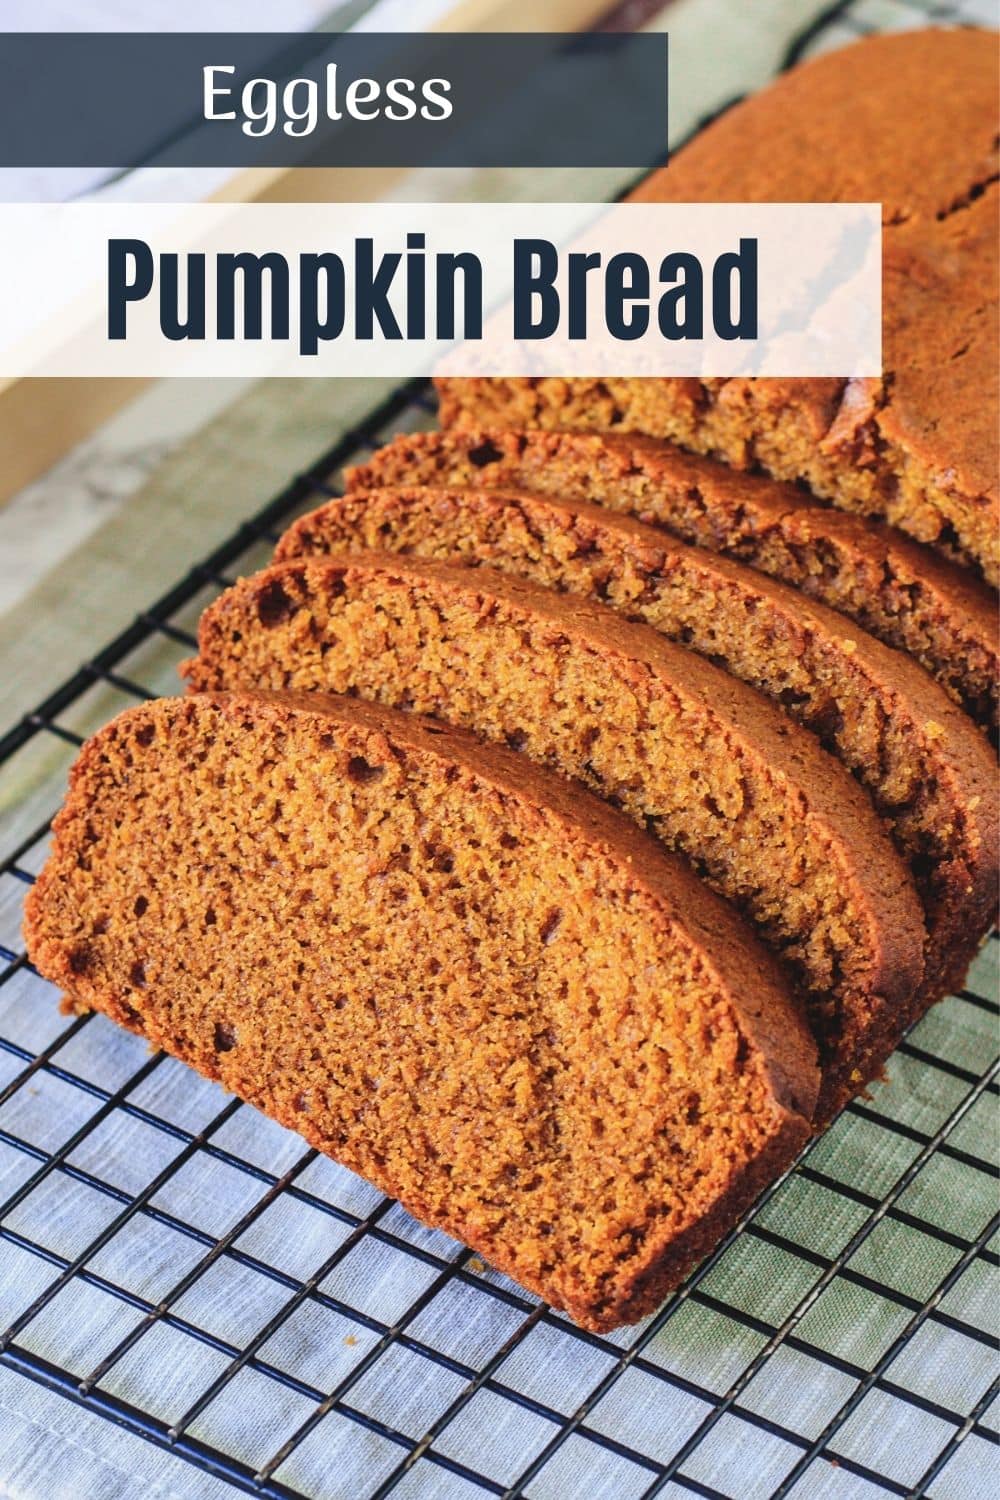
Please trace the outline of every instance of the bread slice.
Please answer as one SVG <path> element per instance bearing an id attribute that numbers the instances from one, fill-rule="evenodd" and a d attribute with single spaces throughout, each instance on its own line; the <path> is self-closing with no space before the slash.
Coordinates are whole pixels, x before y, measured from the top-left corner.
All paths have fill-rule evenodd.
<path id="1" fill-rule="evenodd" d="M 354 490 L 296 521 L 277 545 L 276 560 L 379 548 L 473 566 L 483 563 L 562 592 L 602 600 L 628 618 L 645 623 L 703 655 L 775 700 L 823 741 L 867 789 L 912 871 L 923 901 L 928 934 L 923 995 L 927 1003 L 962 985 L 970 961 L 995 921 L 1000 833 L 995 756 L 983 735 L 927 674 L 909 658 L 882 645 L 839 614 L 738 563 L 684 544 L 629 518 L 586 504 L 571 504 L 521 492 L 401 486 L 367 492 Z"/>
<path id="2" fill-rule="evenodd" d="M 591 502 L 664 528 L 682 540 L 731 557 L 790 585 L 853 619 L 877 639 L 914 657 L 979 724 L 997 730 L 999 672 L 996 594 L 980 580 L 899 532 L 869 519 L 824 507 L 795 486 L 737 471 L 664 442 L 629 434 L 452 427 L 444 431 L 400 435 L 346 474 L 348 489 L 370 489 L 385 485 L 453 485 L 526 490 L 572 501 Z"/>
<path id="3" fill-rule="evenodd" d="M 250 696 L 163 700 L 127 711 L 86 745 L 75 768 L 49 860 L 26 905 L 29 952 L 44 975 L 268 1113 L 595 1331 L 646 1315 L 790 1161 L 807 1138 L 817 1082 L 813 1043 L 774 963 L 731 911 L 619 814 L 509 752 L 479 745 L 462 733 L 350 700 Z"/>
<path id="4" fill-rule="evenodd" d="M 700 874 L 750 916 L 807 991 L 825 1073 L 821 1105 L 823 1118 L 875 1073 L 907 1020 L 922 974 L 923 922 L 912 880 L 858 784 L 812 737 L 753 690 L 647 627 L 627 622 L 604 605 L 558 595 L 537 585 L 483 568 L 470 570 L 402 556 L 366 555 L 278 564 L 236 584 L 205 610 L 199 632 L 200 655 L 182 669 L 195 690 L 317 690 L 347 692 L 463 725 L 585 782 L 690 859 Z"/>
<path id="5" fill-rule="evenodd" d="M 876 379 L 532 379 L 444 381 L 441 419 L 483 425 L 612 428 L 668 438 L 742 468 L 759 466 L 779 479 L 800 480 L 842 509 L 880 517 L 981 572 L 993 585 L 1000 581 L 1000 518 L 997 481 L 997 119 L 1000 112 L 995 32 L 933 29 L 869 38 L 796 67 L 762 92 L 718 117 L 631 195 L 642 202 L 871 201 L 883 204 L 883 377 Z"/>

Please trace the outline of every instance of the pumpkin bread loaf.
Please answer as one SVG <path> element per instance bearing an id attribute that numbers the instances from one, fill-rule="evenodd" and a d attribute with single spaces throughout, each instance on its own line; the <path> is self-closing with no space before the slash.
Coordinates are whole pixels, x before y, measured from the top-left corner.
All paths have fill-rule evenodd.
<path id="1" fill-rule="evenodd" d="M 915 658 L 976 721 L 996 731 L 999 672 L 996 593 L 974 576 L 886 525 L 823 506 L 794 486 L 732 469 L 664 442 L 633 435 L 525 430 L 453 428 L 399 435 L 346 475 L 348 490 L 400 485 L 486 487 L 536 492 L 569 501 L 587 501 L 664 528 L 682 540 L 731 557 L 787 583 L 857 621 L 868 633 Z"/>
<path id="2" fill-rule="evenodd" d="M 463 569 L 408 557 L 365 554 L 281 564 L 235 584 L 204 612 L 199 633 L 199 656 L 182 669 L 195 690 L 344 691 L 460 724 L 585 782 L 691 860 L 698 873 L 751 917 L 807 995 L 825 1072 L 819 1111 L 822 1120 L 876 1073 L 910 1017 L 921 978 L 925 930 L 912 880 L 858 784 L 810 735 L 754 690 L 644 625 L 627 622 L 603 604 L 564 596 L 489 569 Z"/>
<path id="3" fill-rule="evenodd" d="M 558 591 L 602 600 L 628 618 L 649 624 L 774 698 L 844 762 L 868 791 L 912 870 L 923 902 L 928 933 L 923 993 L 928 1003 L 961 986 L 971 960 L 996 917 L 999 823 L 994 752 L 972 722 L 916 663 L 871 638 L 844 617 L 734 562 L 597 507 L 513 492 L 428 487 L 352 491 L 294 522 L 277 546 L 276 560 L 377 549 L 508 571 Z"/>
<path id="4" fill-rule="evenodd" d="M 971 29 L 933 29 L 873 37 L 803 64 L 711 123 L 632 195 L 637 201 L 881 201 L 883 208 L 883 376 L 878 379 L 472 379 L 441 382 L 443 423 L 617 429 L 668 438 L 742 468 L 759 466 L 777 478 L 801 480 L 838 507 L 884 519 L 978 570 L 994 585 L 1000 578 L 997 471 L 997 157 L 998 77 L 995 33 Z"/>
<path id="5" fill-rule="evenodd" d="M 805 1144 L 817 1085 L 813 1044 L 774 963 L 730 910 L 617 813 L 518 757 L 414 717 L 314 695 L 308 701 L 254 696 L 163 700 L 128 711 L 98 734 L 79 756 L 48 864 L 28 899 L 27 932 L 33 961 L 82 1006 L 101 1010 L 265 1111 L 595 1331 L 646 1315 Z"/>

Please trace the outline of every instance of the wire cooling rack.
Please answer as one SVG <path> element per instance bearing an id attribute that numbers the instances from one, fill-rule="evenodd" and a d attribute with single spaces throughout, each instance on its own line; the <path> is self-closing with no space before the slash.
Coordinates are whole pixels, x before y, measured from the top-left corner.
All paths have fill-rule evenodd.
<path id="1" fill-rule="evenodd" d="M 969 988 L 936 1008 L 905 1039 L 871 1100 L 854 1102 L 652 1319 L 607 1338 L 580 1331 L 446 1236 L 424 1229 L 388 1199 L 218 1089 L 96 1016 L 68 1017 L 25 958 L 20 937 L 22 897 L 45 859 L 50 818 L 78 744 L 113 713 L 137 699 L 177 690 L 176 663 L 192 649 L 198 613 L 234 576 L 261 566 L 285 523 L 336 490 L 337 471 L 397 431 L 430 424 L 434 402 L 422 383 L 405 386 L 200 564 L 0 741 L 0 795 L 15 808 L 0 861 L 0 1322 L 0 1363 L 247 1494 L 290 1497 L 513 1497 L 627 1500 L 655 1495 L 856 1500 L 883 1494 L 981 1500 L 996 1453 L 996 1064 L 998 940 L 991 939 L 973 969 Z M 790 59 L 869 27 L 955 12 L 951 7 L 868 0 L 835 8 L 790 50 Z"/>

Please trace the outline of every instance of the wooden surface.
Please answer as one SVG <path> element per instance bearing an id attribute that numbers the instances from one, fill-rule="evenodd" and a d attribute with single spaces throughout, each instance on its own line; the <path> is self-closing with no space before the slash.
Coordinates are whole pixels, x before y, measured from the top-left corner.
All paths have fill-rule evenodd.
<path id="1" fill-rule="evenodd" d="M 0 379 L 0 503 L 26 485 L 144 388 L 144 380 L 108 379 L 21 379 Z M 228 202 L 364 201 L 381 199 L 406 175 L 404 169 L 310 169 L 256 168 L 238 173 L 211 197 Z M 434 29 L 445 31 L 567 31 L 587 29 L 608 9 L 608 0 L 460 0 Z"/>
<path id="2" fill-rule="evenodd" d="M 0 659 L 3 663 L 9 720 L 28 709 L 242 519 L 260 505 L 298 468 L 316 458 L 390 381 L 306 380 L 264 381 L 182 446 L 136 494 L 126 499 L 66 558 L 57 533 L 51 536 L 52 568 L 0 621 Z M 766 81 L 780 64 L 789 40 L 827 7 L 824 0 L 755 0 L 754 5 L 734 7 L 733 0 L 674 0 L 656 21 L 661 28 L 668 20 L 675 64 L 672 71 L 670 113 L 672 139 L 684 138 L 700 119 L 728 100 Z M 415 201 L 504 201 L 540 199 L 606 200 L 628 184 L 633 172 L 424 169 L 379 189 Z M 337 174 L 340 196 L 357 197 L 357 173 Z M 333 194 L 333 183 L 327 176 L 323 191 Z M 519 2 L 507 14 L 525 14 Z"/>

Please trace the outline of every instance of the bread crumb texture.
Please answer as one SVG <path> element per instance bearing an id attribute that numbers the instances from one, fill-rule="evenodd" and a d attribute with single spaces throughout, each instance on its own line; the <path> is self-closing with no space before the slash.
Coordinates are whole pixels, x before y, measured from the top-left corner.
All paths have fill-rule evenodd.
<path id="1" fill-rule="evenodd" d="M 162 699 L 125 712 L 81 750 L 45 869 L 27 897 L 25 929 L 31 959 L 76 1010 L 98 1009 L 237 1094 L 476 1251 L 473 1268 L 496 1267 L 596 1332 L 648 1315 L 844 1103 L 876 1077 L 908 1024 L 961 977 L 996 912 L 998 664 L 995 584 L 1000 576 L 996 433 L 997 81 L 994 35 L 965 28 L 881 36 L 804 64 L 717 120 L 633 195 L 641 201 L 882 201 L 885 375 L 878 379 L 450 379 L 438 381 L 442 432 L 400 435 L 347 475 L 347 492 L 291 525 L 270 568 L 229 588 L 203 615 L 186 699 Z"/>
<path id="2" fill-rule="evenodd" d="M 800 488 L 686 452 L 673 444 L 635 434 L 468 427 L 399 435 L 346 474 L 349 491 L 369 491 L 384 486 L 416 485 L 524 491 L 572 502 L 590 502 L 621 515 L 661 527 L 683 541 L 737 560 L 856 620 L 873 637 L 913 657 L 971 717 L 995 734 L 998 723 L 997 601 L 994 591 L 968 571 L 884 524 L 821 505 Z M 308 550 L 309 520 L 289 531 Z"/>
<path id="3" fill-rule="evenodd" d="M 711 937 L 680 913 L 660 856 L 604 809 L 578 815 L 517 790 L 508 772 L 477 775 L 450 731 L 439 751 L 432 733 L 356 705 L 297 704 L 283 699 L 189 697 L 130 709 L 82 751 L 47 866 L 28 899 L 27 929 L 32 957 L 45 975 L 292 1128 L 595 1330 L 646 1314 L 805 1140 L 816 1081 L 810 1041 L 781 981 L 764 956 L 745 973 L 743 1001 L 714 961 Z"/>
<path id="4" fill-rule="evenodd" d="M 281 560 L 371 548 L 510 572 L 562 593 L 598 600 L 707 658 L 766 695 L 819 737 L 867 789 L 912 872 L 923 902 L 928 933 L 924 985 L 913 1012 L 962 983 L 967 967 L 996 916 L 998 815 L 995 756 L 983 735 L 917 663 L 866 635 L 850 634 L 843 616 L 752 570 L 600 507 L 515 491 L 401 486 L 367 491 L 355 489 L 297 520 L 280 541 L 275 555 Z"/>
<path id="5" fill-rule="evenodd" d="M 692 862 L 694 869 L 752 920 L 808 998 L 826 1072 L 823 1113 L 845 1097 L 847 1065 L 871 1074 L 905 1020 L 922 972 L 925 929 L 913 882 L 860 787 L 807 733 L 742 683 L 644 627 L 622 621 L 607 606 L 573 600 L 488 569 L 467 571 L 409 557 L 369 556 L 278 564 L 228 590 L 202 617 L 199 657 L 184 668 L 195 690 L 279 690 L 340 692 L 449 720 L 585 783 Z"/>

